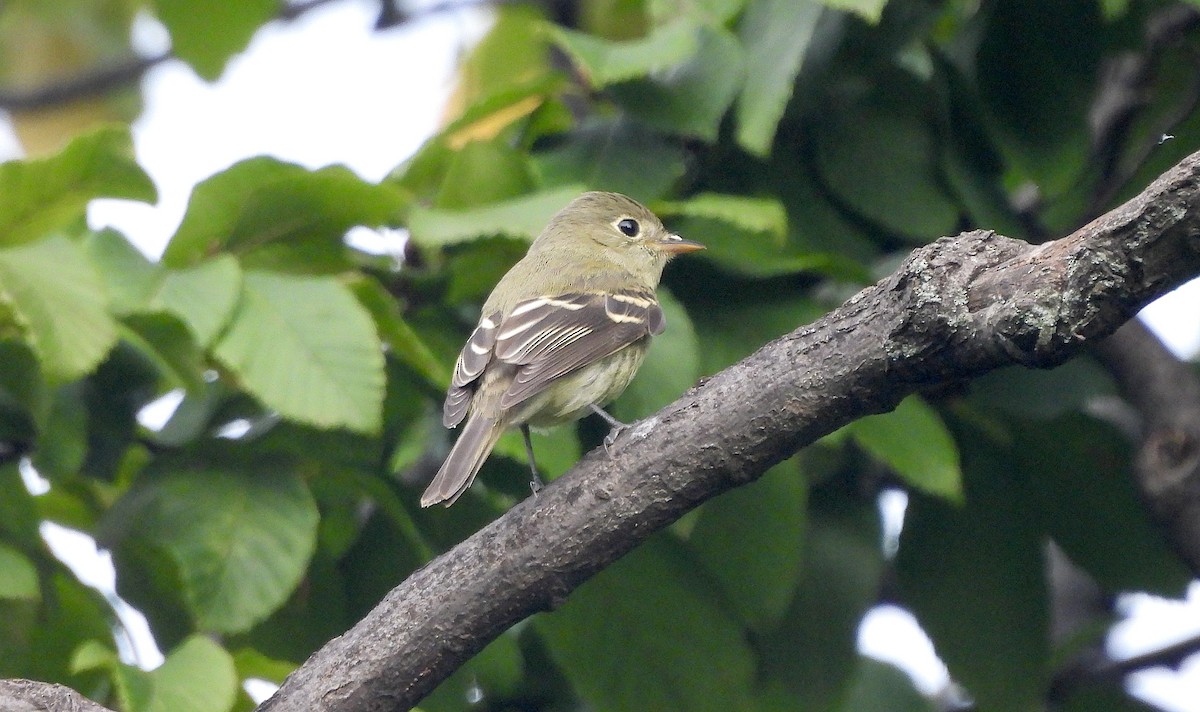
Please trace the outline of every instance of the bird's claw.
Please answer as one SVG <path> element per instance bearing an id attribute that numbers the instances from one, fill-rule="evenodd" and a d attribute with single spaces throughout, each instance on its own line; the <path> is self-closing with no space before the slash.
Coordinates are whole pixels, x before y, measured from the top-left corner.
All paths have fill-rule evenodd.
<path id="1" fill-rule="evenodd" d="M 620 435 L 630 426 L 623 424 L 613 427 L 607 435 L 603 439 L 602 443 L 606 454 L 609 458 L 613 457 L 612 449 Z"/>

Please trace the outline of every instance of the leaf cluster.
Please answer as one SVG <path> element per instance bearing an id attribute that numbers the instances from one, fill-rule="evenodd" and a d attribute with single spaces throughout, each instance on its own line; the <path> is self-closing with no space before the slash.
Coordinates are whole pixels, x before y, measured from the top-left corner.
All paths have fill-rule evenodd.
<path id="1" fill-rule="evenodd" d="M 115 230 L 89 231 L 83 211 L 95 197 L 153 201 L 155 188 L 133 157 L 125 127 L 84 134 L 53 157 L 0 164 L 0 675 L 59 681 L 128 711 L 250 709 L 239 683 L 252 677 L 278 681 L 328 639 L 346 629 L 405 576 L 528 493 L 521 440 L 506 435 L 473 490 L 452 510 L 421 511 L 416 497 L 450 444 L 439 423 L 440 395 L 480 302 L 553 213 L 583 189 L 618 190 L 649 204 L 674 230 L 710 248 L 669 267 L 661 297 L 669 326 L 615 412 L 626 420 L 644 416 L 767 341 L 822 314 L 918 244 L 977 225 L 1040 240 L 1089 219 L 1098 195 L 1119 196 L 1197 146 L 1193 130 L 1147 154 L 1170 118 L 1181 128 L 1198 121 L 1180 63 L 1200 37 L 1186 33 L 1150 71 L 1143 103 L 1099 146 L 1094 120 L 1104 62 L 1144 46 L 1140 27 L 1165 3 L 1009 0 L 934 3 L 921 0 L 590 0 L 567 26 L 532 5 L 499 4 L 491 30 L 464 60 L 451 121 L 381 183 L 369 183 L 342 166 L 312 171 L 262 156 L 241 162 L 199 184 L 160 261 L 148 260 Z M 1178 593 L 1188 574 L 1146 516 L 1130 481 L 1131 451 L 1123 435 L 1091 406 L 1115 390 L 1095 364 L 1078 360 L 1051 372 L 1004 370 L 956 392 L 929 393 L 847 427 L 745 487 L 710 502 L 583 586 L 563 607 L 503 635 L 429 698 L 423 710 L 935 710 L 899 670 L 856 653 L 856 630 L 865 612 L 884 599 L 910 608 L 980 710 L 1029 709 L 1044 702 L 1060 659 L 1101 636 L 1104 626 L 1052 642 L 1044 547 L 1052 540 L 1110 594 L 1131 590 Z M 112 554 L 120 595 L 144 613 L 168 662 L 147 673 L 117 655 L 115 611 L 51 555 L 38 528 L 51 522 L 89 533 Z M 180 57 L 211 78 L 273 12 L 273 3 L 155 3 Z M 559 476 L 604 434 L 595 423 L 534 437 L 545 475 Z M 887 488 L 907 491 L 910 503 L 899 540 L 885 540 L 877 496 Z M 1056 701 L 1066 708 L 1138 709 L 1121 690 L 1085 690 Z M 366 251 L 345 237 L 357 225 L 399 231 L 405 238 L 391 254 Z M 21 480 L 34 472 L 45 482 L 33 495 Z"/>

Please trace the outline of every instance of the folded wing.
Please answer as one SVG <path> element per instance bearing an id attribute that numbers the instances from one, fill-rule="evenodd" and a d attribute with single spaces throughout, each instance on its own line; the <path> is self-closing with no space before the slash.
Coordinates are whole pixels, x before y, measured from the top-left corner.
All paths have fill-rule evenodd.
<path id="1" fill-rule="evenodd" d="M 444 424 L 452 428 L 464 419 L 477 380 L 492 361 L 517 366 L 513 381 L 500 400 L 501 409 L 514 406 L 537 394 L 558 378 L 607 356 L 646 337 L 661 333 L 665 327 L 664 316 L 654 294 L 649 291 L 630 291 L 607 294 L 577 293 L 531 299 L 517 304 L 505 319 L 495 315 L 483 318 L 461 352 L 444 407 Z"/>

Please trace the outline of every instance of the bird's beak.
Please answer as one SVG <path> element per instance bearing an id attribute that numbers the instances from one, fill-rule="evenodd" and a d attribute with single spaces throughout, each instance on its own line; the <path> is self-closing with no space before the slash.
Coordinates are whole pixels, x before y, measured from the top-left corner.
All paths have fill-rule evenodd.
<path id="1" fill-rule="evenodd" d="M 705 249 L 705 246 L 697 242 L 684 239 L 677 235 L 673 234 L 669 234 L 656 244 L 660 250 L 669 254 L 678 254 L 697 251 Z"/>

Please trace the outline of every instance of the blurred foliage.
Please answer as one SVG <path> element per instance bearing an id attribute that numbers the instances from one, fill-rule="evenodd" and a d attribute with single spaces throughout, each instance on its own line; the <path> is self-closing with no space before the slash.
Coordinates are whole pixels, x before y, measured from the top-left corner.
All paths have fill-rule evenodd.
<path id="1" fill-rule="evenodd" d="M 258 156 L 201 182 L 160 263 L 147 260 L 117 231 L 89 232 L 83 210 L 93 197 L 154 201 L 156 189 L 132 156 L 127 126 L 105 127 L 61 140 L 94 120 L 39 125 L 61 149 L 0 165 L 0 675 L 59 681 L 129 712 L 250 709 L 239 682 L 253 676 L 278 681 L 405 577 L 528 494 L 520 439 L 503 439 L 475 486 L 454 509 L 420 510 L 416 498 L 450 443 L 440 424 L 441 389 L 484 296 L 553 212 L 583 189 L 619 190 L 649 204 L 677 231 L 710 247 L 668 268 L 662 292 L 669 326 L 616 412 L 637 419 L 771 339 L 816 318 L 894 264 L 914 246 L 974 226 L 1040 241 L 1083 223 L 1200 145 L 1197 105 L 1197 22 L 1175 36 L 1147 39 L 1145 28 L 1173 3 L 1154 0 L 945 0 L 583 0 L 564 19 L 533 3 L 500 3 L 490 33 L 466 56 L 443 129 L 378 185 L 336 166 L 314 171 Z M 1131 446 L 1090 404 L 1114 393 L 1102 370 L 1080 359 L 1050 373 L 1006 368 L 956 392 L 911 397 L 893 412 L 860 420 L 773 469 L 757 482 L 709 502 L 583 586 L 562 608 L 506 632 L 426 700 L 424 710 L 937 710 L 899 670 L 856 653 L 861 616 L 884 597 L 913 611 L 980 711 L 1041 709 L 1063 651 L 1049 641 L 1044 549 L 1051 538 L 1110 594 L 1134 589 L 1176 595 L 1189 576 L 1143 511 L 1130 480 Z M 0 75 L 10 89 L 52 80 L 44 52 L 23 56 L 9 39 L 24 32 L 65 50 L 57 70 L 71 72 L 129 53 L 129 20 L 138 9 L 155 13 L 172 35 L 175 54 L 211 80 L 279 8 L 275 2 L 25 2 L 0 8 Z M 119 657 L 114 610 L 53 557 L 38 530 L 47 521 L 87 532 L 113 553 L 119 592 L 144 612 L 168 662 L 146 673 Z M 589 421 L 536 439 L 546 476 L 557 477 L 604 433 Z M 406 228 L 404 264 L 347 245 L 345 232 L 353 226 Z M 883 487 L 906 489 L 911 500 L 897 549 L 883 547 L 877 496 Z M 1129 55 L 1146 62 L 1136 101 L 1122 107 L 1109 65 Z M 1071 697 L 1073 709 L 1093 699 L 1135 708 L 1120 689 L 1084 686 Z M 178 402 L 161 428 L 140 416 L 166 395 Z M 34 469 L 49 485 L 31 496 L 20 475 Z"/>

